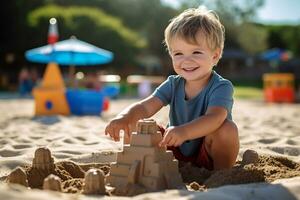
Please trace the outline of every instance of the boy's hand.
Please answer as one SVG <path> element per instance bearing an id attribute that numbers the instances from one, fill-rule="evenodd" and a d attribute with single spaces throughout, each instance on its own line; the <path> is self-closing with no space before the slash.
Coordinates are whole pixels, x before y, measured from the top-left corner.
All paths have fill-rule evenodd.
<path id="1" fill-rule="evenodd" d="M 164 147 L 168 146 L 172 146 L 176 147 L 181 145 L 186 139 L 184 137 L 183 133 L 178 132 L 178 128 L 171 126 L 166 129 L 165 132 L 164 136 L 162 140 L 159 144 L 159 146 Z"/>
<path id="2" fill-rule="evenodd" d="M 120 131 L 123 130 L 125 135 L 126 134 L 129 138 L 130 134 L 129 127 L 129 120 L 125 119 L 127 118 L 123 116 L 118 116 L 116 117 L 110 121 L 110 123 L 106 126 L 105 131 L 105 135 L 111 135 L 109 136 L 115 140 L 115 141 L 119 141 L 120 139 Z"/>

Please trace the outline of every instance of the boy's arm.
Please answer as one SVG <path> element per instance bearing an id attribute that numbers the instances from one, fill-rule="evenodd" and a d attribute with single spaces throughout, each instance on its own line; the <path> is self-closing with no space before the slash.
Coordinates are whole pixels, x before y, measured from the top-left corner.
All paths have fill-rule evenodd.
<path id="1" fill-rule="evenodd" d="M 129 137 L 130 135 L 130 131 L 135 128 L 136 123 L 139 119 L 148 118 L 152 116 L 157 112 L 163 107 L 163 102 L 157 97 L 150 95 L 152 96 L 150 96 L 143 100 L 133 104 L 126 108 L 119 114 L 113 119 L 111 121 L 107 126 L 105 130 L 105 134 L 107 135 L 108 134 L 117 141 L 119 140 L 119 134 L 120 130 L 124 130 L 125 134 Z"/>
<path id="2" fill-rule="evenodd" d="M 190 122 L 183 125 L 173 127 L 169 127 L 166 131 L 163 139 L 160 143 L 160 146 L 179 146 L 184 142 L 188 140 L 190 140 L 202 137 L 214 132 L 215 131 L 220 127 L 225 120 L 227 115 L 227 111 L 224 107 L 218 106 L 211 106 L 204 115 Z"/>
<path id="3" fill-rule="evenodd" d="M 209 107 L 204 115 L 186 124 L 179 126 L 178 127 L 178 131 L 182 133 L 186 139 L 186 140 L 190 140 L 205 136 L 216 131 L 223 123 L 225 120 L 227 116 L 227 111 L 224 107 L 218 106 L 212 106 L 210 107 Z"/>
<path id="4" fill-rule="evenodd" d="M 151 96 L 148 97 L 142 100 L 131 105 L 123 110 L 118 116 L 126 116 L 130 117 L 133 121 L 137 122 L 139 119 L 148 118 L 152 116 L 157 112 L 163 107 L 163 102 L 157 97 L 151 95 Z"/>

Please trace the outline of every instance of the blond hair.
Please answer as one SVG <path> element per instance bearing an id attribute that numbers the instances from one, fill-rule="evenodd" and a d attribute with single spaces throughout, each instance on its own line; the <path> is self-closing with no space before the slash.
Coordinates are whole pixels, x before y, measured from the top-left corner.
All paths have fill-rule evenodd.
<path id="1" fill-rule="evenodd" d="M 184 11 L 180 14 L 171 20 L 164 33 L 165 38 L 164 42 L 167 47 L 170 53 L 170 42 L 174 37 L 178 36 L 193 44 L 197 44 L 197 40 L 196 36 L 199 31 L 205 38 L 205 40 L 209 48 L 213 51 L 220 47 L 220 57 L 221 57 L 224 46 L 225 31 L 224 27 L 221 23 L 217 14 L 213 10 L 208 10 L 204 7 L 200 7 L 198 8 L 191 8 Z"/>

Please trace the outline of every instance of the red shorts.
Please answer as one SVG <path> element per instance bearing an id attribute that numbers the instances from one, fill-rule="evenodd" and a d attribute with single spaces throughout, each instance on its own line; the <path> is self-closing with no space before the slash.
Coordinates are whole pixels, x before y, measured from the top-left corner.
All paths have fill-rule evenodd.
<path id="1" fill-rule="evenodd" d="M 203 167 L 209 170 L 213 170 L 213 161 L 211 157 L 209 155 L 205 147 L 204 142 L 204 137 L 203 137 L 199 146 L 199 149 L 197 154 L 192 156 L 184 156 L 181 152 L 179 148 L 179 147 L 168 146 L 167 149 L 172 151 L 174 155 L 177 160 L 186 162 L 190 162 L 194 164 L 199 167 Z M 163 127 L 159 126 L 159 130 L 161 131 L 162 135 L 164 135 L 165 130 Z"/>

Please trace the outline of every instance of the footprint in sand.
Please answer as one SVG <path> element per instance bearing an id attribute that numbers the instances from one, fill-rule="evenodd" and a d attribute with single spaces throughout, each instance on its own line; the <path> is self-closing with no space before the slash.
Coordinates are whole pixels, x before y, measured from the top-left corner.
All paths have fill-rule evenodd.
<path id="1" fill-rule="evenodd" d="M 65 139 L 64 138 L 63 143 L 71 144 L 75 144 L 78 142 L 73 139 Z"/>
<path id="2" fill-rule="evenodd" d="M 0 145 L 4 145 L 9 143 L 9 141 L 5 140 L 1 140 L 0 143 Z"/>
<path id="3" fill-rule="evenodd" d="M 83 137 L 80 137 L 79 136 L 75 137 L 75 138 L 81 141 L 85 141 L 87 140 Z"/>
<path id="4" fill-rule="evenodd" d="M 294 148 L 296 147 L 285 147 L 285 153 L 291 156 L 299 156 L 300 155 L 300 151 L 298 147 Z"/>
<path id="5" fill-rule="evenodd" d="M 64 137 L 58 136 L 60 137 L 54 137 L 46 139 L 47 142 L 58 141 L 56 140 L 60 140 Z"/>
<path id="6" fill-rule="evenodd" d="M 32 140 L 24 139 L 17 139 L 16 141 L 19 143 L 32 143 Z"/>
<path id="7" fill-rule="evenodd" d="M 13 135 L 15 136 L 9 136 L 10 139 L 15 139 L 19 137 L 18 135 Z"/>
<path id="8" fill-rule="evenodd" d="M 1 150 L 0 152 L 0 156 L 5 157 L 12 157 L 17 156 L 21 154 L 21 152 L 9 150 Z"/>
<path id="9" fill-rule="evenodd" d="M 257 141 L 264 144 L 270 144 L 275 142 L 279 140 L 278 138 L 271 138 L 269 139 L 261 139 Z"/>
<path id="10" fill-rule="evenodd" d="M 290 139 L 286 141 L 287 144 L 291 145 L 295 145 L 299 144 L 295 141 Z"/>
<path id="11" fill-rule="evenodd" d="M 84 145 L 94 145 L 99 144 L 99 142 L 85 142 Z"/>
<path id="12" fill-rule="evenodd" d="M 31 139 L 37 140 L 43 138 L 42 136 L 30 136 Z"/>
<path id="13" fill-rule="evenodd" d="M 286 147 L 268 147 L 268 149 L 269 149 L 280 154 L 292 156 L 298 156 L 300 155 L 300 151 L 299 148 L 284 146 Z"/>
<path id="14" fill-rule="evenodd" d="M 16 145 L 12 145 L 14 149 L 20 149 L 31 148 L 32 146 L 33 145 L 25 144 L 20 144 Z"/>

